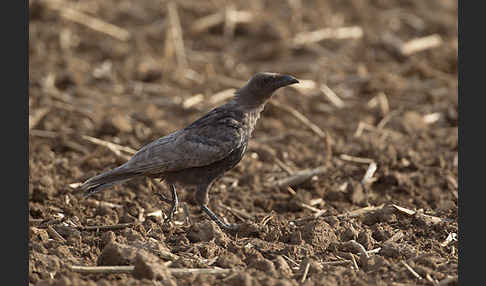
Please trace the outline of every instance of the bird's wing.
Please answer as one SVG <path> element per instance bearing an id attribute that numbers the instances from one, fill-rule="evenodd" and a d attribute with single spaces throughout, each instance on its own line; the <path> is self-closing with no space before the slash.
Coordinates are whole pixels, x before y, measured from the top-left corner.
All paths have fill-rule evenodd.
<path id="1" fill-rule="evenodd" d="M 219 110 L 215 109 L 186 128 L 159 139 L 145 146 L 134 155 L 124 166 L 127 170 L 144 174 L 158 174 L 164 172 L 176 171 L 188 168 L 205 166 L 220 160 L 227 156 L 234 150 L 240 147 L 243 143 L 245 132 L 242 126 L 241 114 L 231 111 Z"/>

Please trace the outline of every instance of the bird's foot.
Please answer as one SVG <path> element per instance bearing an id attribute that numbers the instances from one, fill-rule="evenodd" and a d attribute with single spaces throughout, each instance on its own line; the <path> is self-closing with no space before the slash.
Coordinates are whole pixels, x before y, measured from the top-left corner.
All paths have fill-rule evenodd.
<path id="1" fill-rule="evenodd" d="M 155 193 L 159 198 L 159 199 L 167 203 L 172 205 L 173 203 L 174 202 L 163 195 L 163 194 L 157 192 Z"/>
<path id="2" fill-rule="evenodd" d="M 177 202 L 176 204 L 172 204 L 171 207 L 171 208 L 168 215 L 164 221 L 166 223 L 168 223 L 172 221 L 175 213 L 177 209 Z"/>
<path id="3" fill-rule="evenodd" d="M 239 229 L 241 225 L 237 224 L 232 224 L 224 222 L 206 206 L 205 205 L 201 205 L 201 209 L 218 225 L 221 229 L 228 231 L 235 231 Z"/>
<path id="4" fill-rule="evenodd" d="M 178 207 L 178 199 L 176 191 L 174 186 L 173 185 L 169 186 L 171 187 L 172 200 L 171 200 L 167 198 L 163 195 L 159 193 L 156 193 L 162 201 L 163 201 L 170 204 L 171 206 L 169 213 L 167 217 L 164 222 L 167 223 L 173 220 L 174 215 Z"/>

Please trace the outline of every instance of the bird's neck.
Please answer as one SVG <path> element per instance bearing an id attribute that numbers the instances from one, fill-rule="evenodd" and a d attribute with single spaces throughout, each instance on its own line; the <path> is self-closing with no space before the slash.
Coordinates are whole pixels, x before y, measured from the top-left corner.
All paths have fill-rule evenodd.
<path id="1" fill-rule="evenodd" d="M 241 108 L 246 110 L 251 111 L 262 109 L 266 103 L 271 97 L 273 93 L 266 93 L 266 91 L 263 95 L 261 91 L 257 91 L 251 90 L 248 86 L 244 86 L 235 92 L 235 96 L 234 100 Z"/>
<path id="2" fill-rule="evenodd" d="M 249 131 L 249 137 L 251 137 L 253 131 L 259 118 L 262 111 L 263 111 L 264 107 L 265 104 L 263 104 L 259 106 L 258 107 L 247 111 Z"/>

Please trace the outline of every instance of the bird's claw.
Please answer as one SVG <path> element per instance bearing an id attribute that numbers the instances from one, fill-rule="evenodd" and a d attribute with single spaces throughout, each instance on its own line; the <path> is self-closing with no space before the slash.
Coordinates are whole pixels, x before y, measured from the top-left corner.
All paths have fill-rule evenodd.
<path id="1" fill-rule="evenodd" d="M 173 203 L 173 201 L 167 198 L 163 195 L 160 193 L 156 192 L 155 194 L 159 197 L 159 199 L 167 203 L 172 205 Z"/>
<path id="2" fill-rule="evenodd" d="M 227 225 L 222 225 L 222 229 L 223 228 L 229 231 L 236 231 L 240 228 L 240 224 L 225 224 Z"/>

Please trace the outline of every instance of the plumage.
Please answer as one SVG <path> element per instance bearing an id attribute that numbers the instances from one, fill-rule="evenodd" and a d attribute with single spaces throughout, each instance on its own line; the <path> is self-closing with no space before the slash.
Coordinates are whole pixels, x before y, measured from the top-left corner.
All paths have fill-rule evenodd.
<path id="1" fill-rule="evenodd" d="M 257 73 L 247 84 L 236 92 L 235 97 L 225 104 L 212 110 L 186 127 L 154 141 L 144 146 L 137 152 L 124 164 L 114 169 L 93 177 L 86 181 L 80 188 L 88 194 L 92 194 L 117 184 L 123 183 L 133 178 L 144 176 L 163 179 L 171 185 L 172 195 L 172 208 L 169 217 L 171 219 L 177 205 L 177 195 L 173 184 L 180 184 L 184 186 L 196 186 L 196 199 L 203 210 L 222 228 L 230 229 L 234 227 L 223 222 L 207 208 L 208 198 L 208 192 L 213 182 L 237 164 L 243 156 L 247 148 L 248 141 L 264 106 L 275 90 L 281 87 L 299 82 L 291 76 L 271 73 Z"/>

